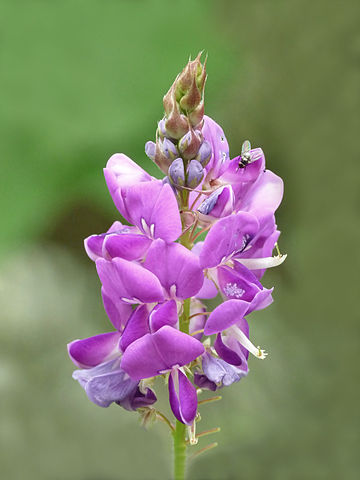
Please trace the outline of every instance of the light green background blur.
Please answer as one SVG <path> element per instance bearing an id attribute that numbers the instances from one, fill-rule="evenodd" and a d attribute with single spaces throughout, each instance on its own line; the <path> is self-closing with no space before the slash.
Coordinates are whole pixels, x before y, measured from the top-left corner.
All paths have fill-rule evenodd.
<path id="1" fill-rule="evenodd" d="M 268 309 L 250 317 L 252 338 L 271 353 L 266 362 L 251 360 L 249 377 L 222 392 L 224 399 L 217 405 L 203 407 L 199 430 L 221 425 L 221 434 L 201 440 L 200 447 L 216 439 L 220 447 L 190 464 L 189 479 L 285 480 L 290 479 L 358 479 L 359 474 L 359 387 L 358 351 L 359 293 L 359 157 L 360 13 L 358 1 L 157 1 L 143 0 L 0 1 L 0 206 L 1 212 L 0 291 L 0 479 L 59 480 L 169 479 L 171 475 L 170 437 L 161 423 L 146 431 L 138 425 L 137 415 L 113 406 L 105 410 L 91 404 L 71 376 L 73 368 L 66 354 L 66 342 L 104 331 L 110 327 L 101 305 L 99 283 L 94 266 L 84 253 L 82 243 L 87 234 L 103 232 L 118 217 L 101 173 L 110 154 L 123 151 L 143 166 L 155 170 L 144 154 L 144 143 L 155 136 L 156 122 L 162 117 L 162 96 L 190 56 L 203 49 L 209 54 L 205 111 L 224 127 L 233 157 L 238 154 L 243 140 L 247 138 L 266 152 L 267 166 L 285 179 L 285 197 L 276 217 L 282 233 L 279 246 L 289 255 L 285 264 L 264 276 L 265 286 L 275 286 L 275 303 Z"/>

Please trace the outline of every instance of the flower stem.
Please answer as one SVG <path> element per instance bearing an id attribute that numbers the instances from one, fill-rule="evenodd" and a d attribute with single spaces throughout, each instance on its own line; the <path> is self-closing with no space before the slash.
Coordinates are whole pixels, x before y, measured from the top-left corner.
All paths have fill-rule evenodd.
<path id="1" fill-rule="evenodd" d="M 173 434 L 174 444 L 174 480 L 185 480 L 186 456 L 186 443 L 185 438 L 186 426 L 178 420 L 176 422 L 176 428 Z"/>

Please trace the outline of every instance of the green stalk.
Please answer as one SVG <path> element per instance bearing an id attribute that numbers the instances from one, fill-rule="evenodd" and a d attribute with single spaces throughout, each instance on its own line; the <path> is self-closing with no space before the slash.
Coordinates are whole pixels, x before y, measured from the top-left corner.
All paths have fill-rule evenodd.
<path id="1" fill-rule="evenodd" d="M 173 434 L 174 444 L 174 480 L 185 480 L 186 458 L 186 447 L 185 436 L 186 426 L 182 423 L 176 419 L 176 428 Z"/>

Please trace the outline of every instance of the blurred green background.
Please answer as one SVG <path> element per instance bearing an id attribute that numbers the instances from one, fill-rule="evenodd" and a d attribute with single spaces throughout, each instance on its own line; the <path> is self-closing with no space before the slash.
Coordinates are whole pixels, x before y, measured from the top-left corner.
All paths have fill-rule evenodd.
<path id="1" fill-rule="evenodd" d="M 171 475 L 170 439 L 163 424 L 146 431 L 139 426 L 137 416 L 114 406 L 104 410 L 90 403 L 71 377 L 73 367 L 66 354 L 66 343 L 110 328 L 101 305 L 99 283 L 94 266 L 83 250 L 83 237 L 106 230 L 117 217 L 101 172 L 110 154 L 123 151 L 154 174 L 155 170 L 144 155 L 144 143 L 155 136 L 156 123 L 162 116 L 162 97 L 189 57 L 202 49 L 209 53 L 205 111 L 224 127 L 233 157 L 237 154 L 245 137 L 264 149 L 268 167 L 285 179 L 285 197 L 276 217 L 282 233 L 280 247 L 289 257 L 283 266 L 266 274 L 265 286 L 275 285 L 275 304 L 251 318 L 252 337 L 271 353 L 267 362 L 250 361 L 250 377 L 223 391 L 223 401 L 202 408 L 201 430 L 219 425 L 223 428 L 216 438 L 202 439 L 200 447 L 216 439 L 219 447 L 190 464 L 190 479 L 358 479 L 359 475 L 358 305 L 359 233 L 359 152 L 360 10 L 358 1 L 181 1 L 26 1 L 1 1 L 0 25 L 0 154 L 1 245 L 0 254 L 0 474 L 2 479 L 73 480 L 168 479 Z"/>

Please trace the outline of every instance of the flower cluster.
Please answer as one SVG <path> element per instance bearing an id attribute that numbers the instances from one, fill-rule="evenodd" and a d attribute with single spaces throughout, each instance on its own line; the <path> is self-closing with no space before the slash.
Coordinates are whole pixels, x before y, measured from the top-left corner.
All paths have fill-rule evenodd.
<path id="1" fill-rule="evenodd" d="M 248 373 L 248 352 L 262 360 L 268 354 L 250 341 L 248 317 L 251 312 L 265 308 L 272 302 L 272 289 L 264 288 L 260 281 L 266 269 L 281 264 L 286 255 L 271 256 L 279 235 L 274 214 L 282 199 L 284 182 L 265 167 L 265 159 L 261 148 L 252 149 L 246 141 L 240 155 L 230 160 L 228 144 L 222 128 L 204 113 L 204 91 L 206 72 L 199 56 L 185 67 L 164 98 L 165 117 L 158 124 L 155 142 L 148 142 L 145 149 L 147 156 L 157 164 L 166 177 L 161 180 L 154 178 L 124 154 L 115 154 L 109 160 L 104 171 L 107 186 L 118 211 L 128 224 L 116 221 L 106 233 L 90 236 L 85 241 L 86 252 L 95 263 L 102 286 L 101 291 L 105 310 L 114 328 L 111 332 L 71 342 L 68 347 L 69 355 L 78 368 L 73 374 L 92 402 L 105 408 L 114 402 L 130 411 L 152 405 L 156 400 L 153 384 L 156 377 L 162 377 L 168 385 L 170 406 L 176 418 L 185 425 L 192 425 L 197 413 L 197 391 L 201 389 L 215 390 L 238 381 Z M 209 313 L 203 301 L 217 297 L 223 302 Z"/>

